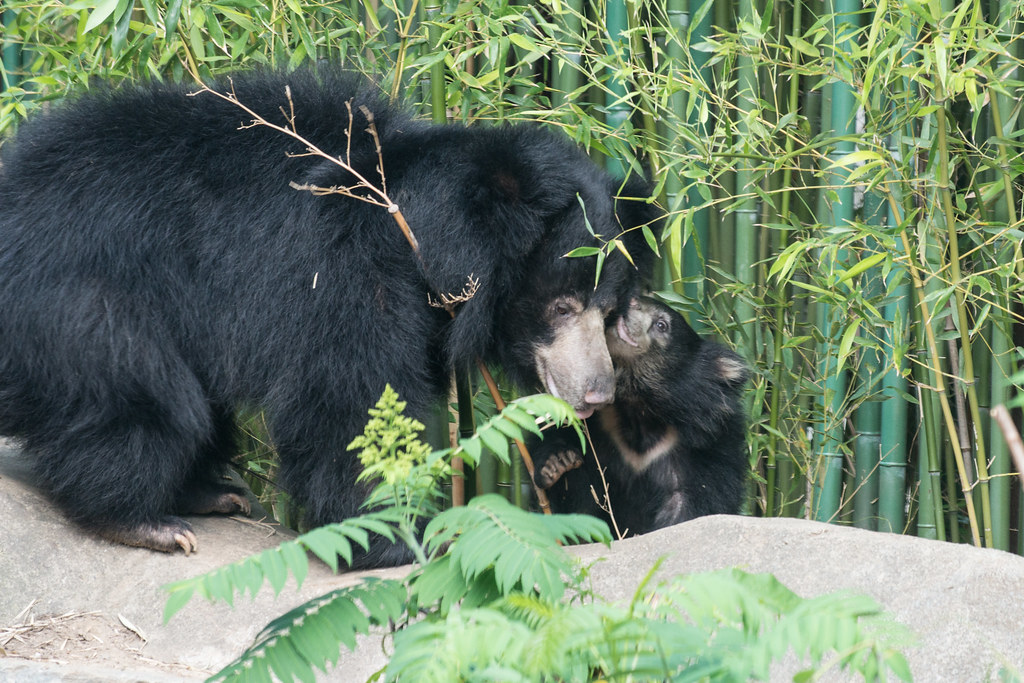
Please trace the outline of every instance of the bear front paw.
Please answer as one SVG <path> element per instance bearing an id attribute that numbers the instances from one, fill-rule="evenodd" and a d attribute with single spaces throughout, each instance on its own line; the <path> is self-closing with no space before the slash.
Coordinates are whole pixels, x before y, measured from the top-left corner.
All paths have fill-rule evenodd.
<path id="1" fill-rule="evenodd" d="M 549 457 L 541 468 L 535 472 L 534 480 L 539 488 L 548 489 L 568 471 L 580 467 L 583 463 L 583 454 L 577 450 L 564 450 L 556 453 Z"/>

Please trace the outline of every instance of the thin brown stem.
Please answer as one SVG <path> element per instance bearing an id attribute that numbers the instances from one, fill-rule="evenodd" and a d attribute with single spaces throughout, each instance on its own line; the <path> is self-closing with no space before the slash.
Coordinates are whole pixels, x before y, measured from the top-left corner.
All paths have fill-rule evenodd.
<path id="1" fill-rule="evenodd" d="M 386 208 L 399 227 L 426 275 L 427 269 L 420 250 L 419 243 L 399 207 L 387 194 L 381 142 L 377 133 L 372 112 L 364 106 L 359 109 L 368 122 L 366 131 L 373 138 L 378 160 L 377 170 L 381 180 L 381 188 L 372 184 L 351 165 L 351 136 L 353 125 L 353 115 L 350 103 L 346 104 L 349 116 L 346 130 L 347 142 L 345 158 L 328 154 L 299 134 L 290 89 L 286 88 L 286 96 L 289 102 L 289 113 L 284 115 L 288 125 L 282 126 L 270 122 L 240 101 L 232 88 L 229 93 L 221 93 L 203 84 L 195 94 L 208 93 L 233 104 L 252 116 L 252 122 L 241 127 L 264 126 L 281 133 L 301 143 L 305 148 L 308 155 L 317 156 L 332 162 L 353 176 L 357 182 L 349 188 L 324 188 L 292 184 L 293 188 L 310 191 L 317 195 L 326 194 L 338 194 Z M 504 409 L 506 405 L 491 374 L 482 360 L 477 359 L 478 368 L 499 411 Z M 514 440 L 533 483 L 534 469 L 533 461 L 524 443 L 520 440 Z M 544 491 L 534 484 L 539 506 L 545 514 L 551 514 L 550 505 Z M 454 318 L 455 311 L 451 301 L 456 300 L 442 296 L 441 300 L 446 311 Z M 362 189 L 372 193 L 376 198 L 355 192 Z M 473 281 L 470 275 L 471 286 Z"/>

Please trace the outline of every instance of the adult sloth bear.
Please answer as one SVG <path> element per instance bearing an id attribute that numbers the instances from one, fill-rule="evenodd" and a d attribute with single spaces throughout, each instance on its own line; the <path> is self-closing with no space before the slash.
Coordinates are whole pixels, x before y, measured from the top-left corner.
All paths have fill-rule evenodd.
<path id="1" fill-rule="evenodd" d="M 536 484 L 546 489 L 554 511 L 586 513 L 612 521 L 606 510 L 595 499 L 591 489 L 604 501 L 604 481 L 618 530 L 627 535 L 641 534 L 703 515 L 740 512 L 748 469 L 744 416 L 739 394 L 750 373 L 738 354 L 698 336 L 680 314 L 650 298 L 633 299 L 627 313 L 607 329 L 608 346 L 617 374 L 615 404 L 600 408 L 587 423 L 596 456 L 582 456 L 578 435 L 570 428 L 555 430 L 533 446 Z"/>
<path id="2" fill-rule="evenodd" d="M 595 289 L 595 259 L 563 258 L 574 247 L 599 244 L 586 225 L 606 240 L 654 219 L 645 202 L 614 200 L 621 187 L 563 138 L 533 127 L 475 128 L 429 126 L 396 111 L 353 75 L 304 73 L 251 74 L 213 85 L 280 126 L 293 114 L 297 132 L 326 153 L 341 156 L 369 181 L 379 182 L 378 155 L 365 112 L 371 112 L 379 140 L 387 192 L 413 228 L 423 256 L 418 262 L 387 210 L 352 197 L 315 194 L 289 186 L 352 187 L 352 175 L 278 131 L 257 125 L 236 105 L 195 87 L 156 85 L 91 92 L 29 122 L 4 148 L 0 173 L 0 433 L 16 437 L 32 453 L 42 484 L 73 521 L 111 540 L 166 551 L 197 547 L 190 525 L 174 514 L 243 510 L 245 500 L 215 477 L 234 450 L 234 410 L 247 404 L 264 408 L 281 461 L 281 484 L 303 503 L 312 524 L 336 521 L 356 513 L 366 489 L 355 484 L 359 465 L 345 447 L 362 429 L 371 408 L 389 381 L 417 415 L 447 391 L 449 368 L 477 357 L 500 364 L 522 387 L 545 387 L 585 415 L 613 399 L 614 375 L 604 338 L 604 319 L 626 304 L 637 270 L 615 253 L 605 263 Z M 480 284 L 452 318 L 427 300 L 464 291 L 471 276 Z M 364 556 L 361 565 L 390 564 L 405 556 L 388 546 Z M 639 229 L 622 236 L 635 256 L 643 257 Z"/>

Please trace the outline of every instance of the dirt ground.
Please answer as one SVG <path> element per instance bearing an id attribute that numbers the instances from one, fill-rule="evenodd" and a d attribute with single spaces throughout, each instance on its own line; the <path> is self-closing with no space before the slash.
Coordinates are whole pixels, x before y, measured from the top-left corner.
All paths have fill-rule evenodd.
<path id="1" fill-rule="evenodd" d="M 70 612 L 58 615 L 36 615 L 33 603 L 27 606 L 13 626 L 0 626 L 0 657 L 17 658 L 60 665 L 72 663 L 93 662 L 113 669 L 128 670 L 145 669 L 190 676 L 208 676 L 215 672 L 179 665 L 171 664 L 146 656 L 147 637 L 145 633 L 123 616 L 114 619 L 98 612 Z"/>

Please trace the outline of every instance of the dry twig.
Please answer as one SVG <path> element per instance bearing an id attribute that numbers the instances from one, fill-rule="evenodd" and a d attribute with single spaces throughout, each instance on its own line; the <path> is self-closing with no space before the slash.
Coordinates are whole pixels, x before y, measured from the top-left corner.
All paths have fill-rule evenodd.
<path id="1" fill-rule="evenodd" d="M 344 157 L 328 154 L 300 134 L 297 127 L 295 110 L 290 88 L 286 86 L 285 92 L 288 102 L 288 110 L 280 109 L 287 122 L 284 126 L 272 123 L 239 100 L 232 83 L 229 93 L 219 92 L 203 84 L 193 95 L 208 93 L 237 106 L 252 117 L 250 123 L 240 125 L 241 129 L 263 126 L 283 134 L 301 143 L 306 151 L 298 154 L 290 153 L 290 157 L 316 156 L 332 162 L 350 174 L 355 180 L 354 184 L 344 187 L 322 187 L 289 183 L 294 189 L 308 191 L 317 196 L 337 194 L 385 208 L 396 222 L 411 248 L 425 274 L 429 271 L 423 260 L 417 240 L 399 207 L 387 194 L 381 142 L 376 129 L 372 112 L 363 105 L 359 109 L 367 121 L 366 131 L 373 139 L 378 161 L 376 169 L 380 180 L 380 187 L 374 185 L 351 165 L 351 147 L 354 118 L 350 102 L 346 103 L 348 122 L 346 129 L 346 151 Z M 539 505 L 545 514 L 550 514 L 550 505 L 544 491 L 533 483 L 533 462 L 522 440 L 515 440 L 516 444 L 535 490 Z M 499 411 L 504 409 L 505 403 L 487 367 L 481 360 L 477 358 L 477 365 Z M 463 301 L 459 295 L 445 302 L 446 295 L 440 295 L 441 304 L 451 316 L 455 316 L 454 304 Z M 478 282 L 470 274 L 467 286 L 475 293 Z"/>

